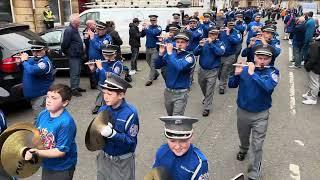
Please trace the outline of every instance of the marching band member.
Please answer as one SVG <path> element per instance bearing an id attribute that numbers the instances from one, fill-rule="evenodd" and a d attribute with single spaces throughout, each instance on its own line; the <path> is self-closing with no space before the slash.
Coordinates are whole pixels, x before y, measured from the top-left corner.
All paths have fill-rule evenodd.
<path id="1" fill-rule="evenodd" d="M 198 19 L 195 17 L 191 17 L 189 21 L 189 25 L 187 26 L 187 30 L 186 30 L 191 36 L 189 42 L 189 44 L 186 50 L 193 52 L 194 49 L 199 45 L 199 41 L 202 39 L 203 35 L 203 30 L 197 26 L 198 24 Z"/>
<path id="2" fill-rule="evenodd" d="M 147 25 L 145 22 L 143 25 L 143 29 L 141 32 L 141 37 L 147 36 L 146 37 L 146 60 L 150 68 L 150 70 L 148 80 L 145 84 L 145 86 L 151 86 L 153 81 L 157 79 L 159 75 L 158 71 L 155 69 L 154 64 L 154 63 L 157 58 L 157 56 L 158 52 L 156 48 L 157 46 L 157 44 L 156 44 L 158 40 L 157 36 L 161 35 L 162 29 L 158 24 L 157 26 L 157 20 L 158 16 L 156 15 L 151 15 L 149 16 L 151 25 Z"/>
<path id="3" fill-rule="evenodd" d="M 252 157 L 249 162 L 248 174 L 249 180 L 255 180 L 260 178 L 262 158 L 262 148 L 267 129 L 269 116 L 269 110 L 272 104 L 272 94 L 278 83 L 279 77 L 279 72 L 275 67 L 263 68 L 271 63 L 273 54 L 273 48 L 269 45 L 259 45 L 255 47 L 254 63 L 249 62 L 247 67 L 237 66 L 235 70 L 235 74 L 229 80 L 229 88 L 235 88 L 239 87 L 237 102 L 238 107 L 237 112 L 237 125 L 240 142 L 240 150 L 237 155 L 237 160 L 242 161 L 244 160 L 250 145 L 250 133 L 251 137 Z"/>
<path id="4" fill-rule="evenodd" d="M 203 13 L 204 20 L 203 21 L 201 25 L 200 23 L 200 28 L 202 29 L 203 33 L 202 39 L 203 38 L 208 38 L 209 29 L 214 26 L 215 26 L 215 23 L 210 20 L 211 16 L 212 15 L 208 12 L 204 12 L 206 13 Z"/>
<path id="5" fill-rule="evenodd" d="M 241 12 L 237 12 L 235 15 L 236 20 L 235 23 L 235 29 L 236 29 L 240 32 L 242 36 L 242 40 L 240 44 L 238 44 L 235 56 L 236 61 L 237 61 L 242 49 L 242 44 L 245 30 L 247 29 L 247 25 L 243 20 L 243 14 Z"/>
<path id="6" fill-rule="evenodd" d="M 191 85 L 191 75 L 193 68 L 195 65 L 195 60 L 194 56 L 186 51 L 185 50 L 187 47 L 189 40 L 189 36 L 184 32 L 179 32 L 175 37 L 175 41 L 177 50 L 173 50 L 174 48 L 173 43 L 168 43 L 164 46 L 159 46 L 159 58 L 156 60 L 155 65 L 157 69 L 166 66 L 166 73 L 165 78 L 166 88 L 164 92 L 165 105 L 168 115 L 183 115 L 187 104 L 188 96 L 189 89 Z"/>
<path id="7" fill-rule="evenodd" d="M 197 148 L 192 144 L 193 129 L 192 124 L 197 122 L 199 119 L 182 116 L 164 116 L 159 119 L 165 123 L 165 127 L 164 134 L 167 139 L 167 143 L 162 145 L 157 151 L 153 167 L 154 168 L 160 167 L 165 169 L 173 180 L 191 180 L 195 179 L 198 180 L 209 180 L 208 163 L 206 158 L 204 154 Z"/>
<path id="8" fill-rule="evenodd" d="M 255 21 L 250 22 L 247 27 L 247 29 L 244 33 L 244 37 L 247 33 L 248 34 L 246 44 L 247 42 L 247 46 L 249 45 L 250 41 L 251 38 L 255 36 L 256 36 L 256 34 L 259 30 L 260 29 L 261 29 L 263 25 L 264 24 L 260 22 L 261 16 L 261 15 L 257 13 L 253 16 L 254 20 Z"/>
<path id="9" fill-rule="evenodd" d="M 115 74 L 120 76 L 123 70 L 123 65 L 121 60 L 115 59 L 118 46 L 113 45 L 109 45 L 106 47 L 102 48 L 103 60 L 108 60 L 105 62 L 101 62 L 101 60 L 97 60 L 96 59 L 95 64 L 90 64 L 88 65 L 91 71 L 95 73 L 98 84 L 103 84 L 106 78 L 106 74 L 107 72 L 111 72 Z M 93 115 L 97 113 L 100 107 L 104 105 L 103 95 L 101 91 L 100 91 L 96 99 L 95 105 L 96 105 L 94 109 L 92 111 Z"/>
<path id="10" fill-rule="evenodd" d="M 260 36 L 253 37 L 250 41 L 250 43 L 247 48 L 245 48 L 242 52 L 242 57 L 247 57 L 247 61 L 249 62 L 253 62 L 254 60 L 254 51 L 253 51 L 256 46 L 261 44 L 265 45 L 269 45 L 272 46 L 273 50 L 272 60 L 270 64 L 271 65 L 273 66 L 276 58 L 277 57 L 280 55 L 281 51 L 279 42 L 277 39 L 273 38 L 273 34 L 275 31 L 273 27 L 271 26 L 264 26 L 262 29 L 262 35 Z"/>
<path id="11" fill-rule="evenodd" d="M 66 108 L 66 106 L 71 102 L 72 92 L 71 88 L 63 84 L 56 84 L 49 87 L 46 99 L 46 109 L 40 113 L 34 126 L 39 130 L 41 143 L 43 144 L 44 149 L 29 149 L 25 155 L 25 160 L 39 159 L 37 157 L 43 158 L 42 163 L 42 180 L 72 180 L 77 162 L 77 145 L 75 140 L 77 129 L 73 118 Z"/>
<path id="12" fill-rule="evenodd" d="M 234 28 L 235 24 L 233 21 L 229 21 L 226 28 L 225 29 L 221 29 L 219 34 L 219 38 L 225 45 L 225 53 L 222 55 L 220 68 L 219 73 L 220 80 L 219 83 L 219 94 L 224 94 L 228 79 L 229 76 L 232 70 L 232 64 L 236 62 L 235 58 L 236 48 L 240 43 L 241 45 L 242 38 L 240 32 Z"/>
<path id="13" fill-rule="evenodd" d="M 20 57 L 22 63 L 23 69 L 23 81 L 22 79 L 23 87 L 23 92 L 24 96 L 31 101 L 32 108 L 33 110 L 34 116 L 36 119 L 38 115 L 45 107 L 45 97 L 48 91 L 49 87 L 53 84 L 54 78 L 55 70 L 51 61 L 46 55 L 45 49 L 46 45 L 45 42 L 33 40 L 28 42 L 31 46 L 31 50 L 34 57 L 29 57 L 27 53 L 22 53 Z"/>
<path id="14" fill-rule="evenodd" d="M 203 111 L 202 116 L 208 116 L 210 111 L 212 108 L 212 103 L 216 81 L 221 61 L 221 57 L 225 51 L 225 46 L 223 42 L 218 39 L 219 30 L 215 27 L 209 28 L 209 35 L 207 40 L 204 39 L 200 41 L 199 46 L 195 49 L 194 54 L 200 56 L 199 63 L 200 66 L 198 72 L 198 82 L 204 96 L 203 105 Z"/>
<path id="15" fill-rule="evenodd" d="M 119 76 L 113 73 L 107 73 L 107 77 L 104 84 L 100 84 L 106 105 L 102 106 L 99 110 L 99 112 L 103 111 L 107 111 L 111 114 L 114 124 L 108 123 L 101 131 L 101 135 L 105 137 L 106 141 L 104 148 L 97 156 L 97 180 L 135 180 L 135 151 L 137 143 L 137 137 L 139 130 L 139 119 L 137 111 L 135 107 L 127 102 L 125 99 L 127 89 L 132 87 L 130 84 Z"/>

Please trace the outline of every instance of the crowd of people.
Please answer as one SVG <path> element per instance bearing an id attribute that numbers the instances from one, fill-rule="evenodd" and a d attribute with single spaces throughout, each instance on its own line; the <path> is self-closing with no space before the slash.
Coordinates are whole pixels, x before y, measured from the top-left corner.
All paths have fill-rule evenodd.
<path id="1" fill-rule="evenodd" d="M 150 22 L 141 24 L 143 29 L 139 29 L 140 20 L 135 17 L 129 25 L 129 42 L 132 52 L 130 69 L 123 64 L 120 47 L 123 43 L 112 21 L 103 22 L 91 20 L 87 21 L 83 42 L 78 32 L 80 21 L 78 13 L 70 16 L 70 25 L 65 29 L 62 50 L 69 58 L 70 72 L 70 87 L 62 84 L 54 84 L 54 67 L 45 53 L 45 43 L 38 41 L 30 42 L 34 58 L 25 53 L 20 56 L 24 69 L 24 95 L 31 100 L 36 119 L 35 127 L 39 129 L 45 149 L 29 149 L 24 159 L 29 160 L 38 156 L 43 158 L 42 179 L 72 179 L 77 161 L 77 152 L 75 140 L 76 132 L 76 124 L 66 108 L 73 96 L 79 97 L 85 89 L 80 88 L 80 70 L 82 63 L 82 55 L 86 53 L 88 71 L 90 75 L 90 84 L 92 89 L 99 89 L 93 113 L 109 112 L 112 116 L 113 122 L 105 125 L 100 132 L 107 142 L 97 157 L 97 180 L 135 179 L 135 154 L 139 129 L 139 117 L 136 108 L 124 98 L 132 80 L 130 76 L 140 71 L 137 64 L 141 38 L 146 38 L 146 61 L 150 69 L 145 86 L 150 86 L 161 74 L 165 82 L 164 95 L 164 104 L 168 115 L 159 118 L 164 122 L 164 134 L 168 142 L 161 146 L 156 153 L 153 166 L 154 170 L 164 170 L 173 179 L 209 179 L 208 160 L 202 152 L 192 144 L 193 126 L 199 119 L 184 116 L 191 87 L 195 83 L 193 75 L 198 62 L 198 81 L 203 97 L 203 107 L 202 116 L 209 116 L 213 106 L 213 99 L 217 78 L 220 95 L 227 93 L 227 88 L 238 88 L 237 103 L 237 126 L 240 142 L 239 151 L 236 155 L 236 160 L 243 161 L 246 157 L 250 146 L 252 151 L 247 174 L 249 180 L 261 179 L 262 149 L 267 130 L 270 109 L 272 105 L 272 94 L 279 81 L 280 72 L 276 67 L 276 61 L 281 51 L 275 16 L 279 14 L 285 24 L 285 31 L 292 40 L 294 65 L 289 67 L 300 68 L 303 61 L 309 76 L 309 91 L 303 95 L 305 104 L 316 104 L 319 88 L 320 63 L 318 42 L 313 40 L 317 28 L 311 12 L 301 15 L 299 10 L 289 9 L 284 11 L 279 9 L 265 9 L 248 8 L 224 10 L 215 13 L 207 12 L 200 17 L 198 12 L 191 16 L 172 13 L 172 20 L 164 30 L 157 24 L 158 16 L 150 14 Z M 146 177 L 152 178 L 157 174 L 152 170 Z M 260 20 L 264 17 L 268 17 L 264 23 Z M 320 35 L 314 39 L 320 40 Z"/>

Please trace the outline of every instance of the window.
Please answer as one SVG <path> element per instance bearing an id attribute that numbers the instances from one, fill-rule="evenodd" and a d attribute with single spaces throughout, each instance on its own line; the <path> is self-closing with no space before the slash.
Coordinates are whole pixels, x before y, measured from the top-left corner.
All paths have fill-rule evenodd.
<path id="1" fill-rule="evenodd" d="M 49 32 L 41 36 L 47 43 L 52 44 L 59 44 L 61 43 L 61 39 L 62 31 L 58 30 L 56 31 Z"/>
<path id="2" fill-rule="evenodd" d="M 81 16 L 80 17 L 80 23 L 81 25 L 85 25 L 87 20 L 95 20 L 95 21 L 100 19 L 100 13 L 98 12 L 90 12 L 85 14 Z"/>

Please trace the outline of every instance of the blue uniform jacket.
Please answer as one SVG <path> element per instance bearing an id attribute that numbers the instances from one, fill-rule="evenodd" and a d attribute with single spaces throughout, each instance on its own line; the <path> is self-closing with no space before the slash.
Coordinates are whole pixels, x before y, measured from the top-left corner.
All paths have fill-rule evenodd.
<path id="1" fill-rule="evenodd" d="M 7 124 L 5 116 L 2 110 L 0 108 L 0 134 L 2 134 L 2 133 L 6 128 L 7 130 Z"/>
<path id="2" fill-rule="evenodd" d="M 101 70 L 97 68 L 96 71 L 96 78 L 99 84 L 103 84 L 106 79 L 106 74 L 107 72 L 111 72 L 120 76 L 123 70 L 123 65 L 121 60 L 117 60 L 113 61 L 103 62 L 102 65 L 103 69 L 101 69 Z"/>
<path id="3" fill-rule="evenodd" d="M 192 28 L 194 29 L 189 28 L 191 29 L 187 30 L 191 35 L 191 36 L 188 47 L 187 48 L 188 51 L 193 52 L 194 49 L 199 45 L 199 41 L 202 39 L 203 35 L 203 30 L 200 28 Z"/>
<path id="4" fill-rule="evenodd" d="M 167 172 L 171 175 L 173 180 L 196 180 L 200 179 L 207 180 L 209 179 L 208 166 L 207 159 L 199 149 L 195 147 L 191 144 L 190 148 L 184 155 L 180 156 L 176 156 L 169 148 L 168 144 L 163 144 L 158 150 L 156 154 L 155 161 L 153 165 L 153 168 L 157 167 L 161 167 L 165 168 Z"/>
<path id="5" fill-rule="evenodd" d="M 68 170 L 76 166 L 77 160 L 77 146 L 75 140 L 77 130 L 76 125 L 72 117 L 65 108 L 61 115 L 57 117 L 51 117 L 49 111 L 45 110 L 40 113 L 34 126 L 39 130 L 40 134 L 40 139 L 43 145 L 45 150 L 57 148 L 60 152 L 64 152 L 66 154 L 62 157 L 56 158 L 43 158 L 42 167 L 47 170 L 56 171 L 63 171 Z"/>
<path id="6" fill-rule="evenodd" d="M 54 76 L 53 72 L 54 68 L 52 63 L 47 56 L 44 56 L 37 61 L 33 58 L 30 58 L 22 63 L 23 67 L 23 92 L 25 97 L 29 99 L 30 99 L 46 95 L 49 88 L 52 84 L 54 80 Z"/>
<path id="7" fill-rule="evenodd" d="M 228 36 L 225 31 L 221 31 L 219 34 L 219 39 L 224 42 L 225 48 L 225 52 L 223 56 L 228 56 L 232 55 L 236 53 L 237 45 L 241 44 L 242 38 L 242 36 L 239 31 L 234 28 L 230 31 L 230 33 Z"/>
<path id="8" fill-rule="evenodd" d="M 247 57 L 247 61 L 250 62 L 254 62 L 254 50 L 253 52 L 254 47 L 263 43 L 259 40 L 256 40 L 255 44 L 251 47 L 248 47 L 243 50 L 241 56 L 243 57 Z M 279 56 L 281 52 L 279 40 L 273 38 L 268 44 L 272 46 L 274 51 L 270 65 L 273 66 L 275 62 L 276 57 L 278 57 Z"/>
<path id="9" fill-rule="evenodd" d="M 165 84 L 166 82 L 166 87 L 172 89 L 187 89 L 190 87 L 191 83 L 191 79 L 192 69 L 194 68 L 195 64 L 195 59 L 194 55 L 184 51 L 184 52 L 177 53 L 176 51 L 173 51 L 171 55 L 167 54 L 163 55 L 159 55 L 158 59 L 155 62 L 155 67 L 156 69 L 160 69 L 161 67 L 166 66 L 166 79 Z"/>
<path id="10" fill-rule="evenodd" d="M 110 35 L 107 34 L 101 37 L 96 34 L 95 34 L 93 39 L 89 41 L 89 60 L 98 59 L 104 59 L 103 55 L 102 54 L 102 48 L 112 43 L 112 39 Z"/>
<path id="11" fill-rule="evenodd" d="M 113 129 L 117 132 L 108 138 L 105 138 L 107 143 L 103 149 L 103 151 L 109 155 L 114 156 L 118 156 L 123 155 L 129 153 L 134 153 L 136 148 L 137 142 L 137 135 L 139 131 L 139 120 L 137 111 L 134 106 L 129 104 L 123 99 L 123 101 L 119 107 L 114 109 L 110 106 L 105 105 L 100 108 L 98 112 L 105 111 L 105 110 L 111 113 L 114 122 Z"/>
<path id="12" fill-rule="evenodd" d="M 241 22 L 237 21 L 234 28 L 237 29 L 243 36 L 244 31 L 247 29 L 247 26 L 245 22 L 243 21 Z"/>
<path id="13" fill-rule="evenodd" d="M 279 72 L 276 68 L 272 67 L 271 68 L 255 69 L 254 74 L 249 76 L 248 71 L 248 67 L 244 67 L 242 73 L 239 75 L 234 75 L 229 78 L 228 84 L 229 88 L 236 88 L 239 86 L 237 102 L 238 107 L 247 111 L 252 112 L 260 112 L 269 109 L 272 105 L 272 94 L 275 88 L 278 83 L 279 77 Z"/>
<path id="14" fill-rule="evenodd" d="M 147 36 L 146 37 L 146 48 L 155 48 L 157 47 L 156 43 L 158 42 L 158 37 L 161 33 L 162 32 L 162 28 L 160 26 L 156 25 L 150 25 L 148 28 L 141 31 L 141 37 Z"/>
<path id="15" fill-rule="evenodd" d="M 247 27 L 248 35 L 247 34 L 247 39 L 246 43 L 249 44 L 250 42 L 250 40 L 251 38 L 256 36 L 257 34 L 256 30 L 255 32 L 254 29 L 256 27 L 262 27 L 263 25 L 263 23 L 254 21 L 252 22 L 250 22 Z"/>
<path id="16" fill-rule="evenodd" d="M 216 40 L 216 41 L 209 43 L 207 41 L 203 47 L 199 45 L 194 51 L 194 55 L 198 56 L 199 55 L 200 55 L 199 64 L 200 65 L 202 69 L 209 70 L 214 69 L 219 67 L 221 62 L 221 57 L 225 52 L 225 46 L 223 42 L 219 40 Z"/>
<path id="17" fill-rule="evenodd" d="M 215 25 L 215 23 L 211 21 L 207 21 L 209 22 L 204 22 L 201 24 L 200 25 L 201 30 L 202 28 L 203 34 L 202 38 L 208 38 L 208 35 L 209 29 Z"/>

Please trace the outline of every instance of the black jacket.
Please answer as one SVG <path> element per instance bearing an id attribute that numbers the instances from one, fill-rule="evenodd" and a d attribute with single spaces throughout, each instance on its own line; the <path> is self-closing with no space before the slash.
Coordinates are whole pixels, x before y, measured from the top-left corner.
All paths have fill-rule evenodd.
<path id="1" fill-rule="evenodd" d="M 310 50 L 309 54 L 310 56 L 309 60 L 305 63 L 305 67 L 308 72 L 311 71 L 315 73 L 316 74 L 320 74 L 320 41 L 315 41 L 311 43 Z"/>
<path id="2" fill-rule="evenodd" d="M 123 43 L 123 42 L 120 36 L 119 37 L 119 33 L 115 30 L 114 29 L 113 27 L 109 27 L 108 29 L 107 27 L 107 35 L 108 33 L 111 37 L 113 46 L 114 45 L 116 45 L 120 48 L 117 50 L 117 54 L 116 59 L 121 59 L 121 46 Z"/>
<path id="3" fill-rule="evenodd" d="M 63 39 L 61 46 L 61 48 L 62 52 L 70 57 L 82 57 L 83 55 L 83 42 L 77 29 L 73 28 L 70 24 L 65 30 L 64 32 Z"/>
<path id="4" fill-rule="evenodd" d="M 129 32 L 129 43 L 132 48 L 137 48 L 141 47 L 140 36 L 141 38 L 141 32 L 139 32 L 139 28 L 132 23 L 130 23 L 129 26 L 130 27 Z"/>

